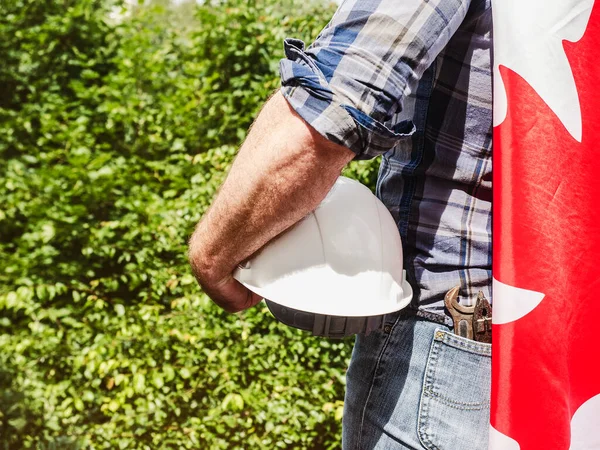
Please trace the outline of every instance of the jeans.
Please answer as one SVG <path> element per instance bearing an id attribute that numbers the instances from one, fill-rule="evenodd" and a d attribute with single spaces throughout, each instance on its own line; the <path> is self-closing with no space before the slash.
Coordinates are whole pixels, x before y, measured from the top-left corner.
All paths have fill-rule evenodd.
<path id="1" fill-rule="evenodd" d="M 403 311 L 384 325 L 384 329 L 373 332 L 368 336 L 357 336 L 348 373 L 343 424 L 343 450 L 392 450 L 401 449 L 456 450 L 487 450 L 488 441 L 491 364 L 491 345 L 477 342 L 456 336 L 445 326 L 416 318 Z"/>

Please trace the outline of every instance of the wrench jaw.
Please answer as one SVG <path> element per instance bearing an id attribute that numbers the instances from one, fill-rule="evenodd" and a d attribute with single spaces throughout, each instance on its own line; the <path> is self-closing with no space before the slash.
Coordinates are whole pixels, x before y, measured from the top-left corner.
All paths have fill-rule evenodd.
<path id="1" fill-rule="evenodd" d="M 469 339 L 473 339 L 474 334 L 473 331 L 473 321 L 475 306 L 469 306 L 463 305 L 458 302 L 458 295 L 460 290 L 460 286 L 455 286 L 446 293 L 444 301 L 445 305 L 453 320 L 454 328 L 454 333 L 459 336 Z"/>
<path id="2" fill-rule="evenodd" d="M 492 308 L 489 302 L 481 291 L 480 291 L 477 298 L 473 320 L 475 340 L 479 342 L 490 343 L 492 342 Z"/>
<path id="3" fill-rule="evenodd" d="M 480 342 L 491 343 L 491 314 L 492 308 L 482 292 L 478 292 L 478 297 L 475 305 L 469 306 L 458 303 L 458 295 L 460 290 L 460 286 L 455 286 L 446 293 L 444 300 L 445 306 L 453 320 L 455 334 L 462 337 Z"/>

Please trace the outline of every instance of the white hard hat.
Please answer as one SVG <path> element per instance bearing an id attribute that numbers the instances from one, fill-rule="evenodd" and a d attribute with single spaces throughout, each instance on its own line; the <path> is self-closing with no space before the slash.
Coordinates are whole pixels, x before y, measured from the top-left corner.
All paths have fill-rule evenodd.
<path id="1" fill-rule="evenodd" d="M 360 332 L 369 332 L 383 323 L 383 316 L 406 307 L 412 299 L 412 290 L 405 277 L 401 240 L 396 223 L 384 205 L 369 189 L 358 182 L 341 176 L 318 208 L 288 230 L 273 240 L 234 272 L 234 277 L 249 289 L 267 300 L 268 306 L 278 319 L 289 325 L 311 330 L 313 334 L 340 337 Z"/>

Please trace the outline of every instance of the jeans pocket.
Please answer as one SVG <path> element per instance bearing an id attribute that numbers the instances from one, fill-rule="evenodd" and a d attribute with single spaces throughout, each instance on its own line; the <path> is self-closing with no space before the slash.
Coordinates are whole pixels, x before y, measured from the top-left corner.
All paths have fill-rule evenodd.
<path id="1" fill-rule="evenodd" d="M 419 439 L 425 448 L 431 450 L 483 450 L 487 448 L 488 440 L 491 370 L 491 345 L 472 341 L 439 329 L 435 331 L 428 358 L 420 400 L 418 426 Z"/>

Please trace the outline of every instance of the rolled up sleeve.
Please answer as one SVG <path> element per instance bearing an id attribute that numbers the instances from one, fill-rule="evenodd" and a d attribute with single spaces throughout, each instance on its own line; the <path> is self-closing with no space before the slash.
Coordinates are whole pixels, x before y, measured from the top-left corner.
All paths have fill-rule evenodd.
<path id="1" fill-rule="evenodd" d="M 302 40 L 286 39 L 284 45 L 286 58 L 280 62 L 282 93 L 295 111 L 325 138 L 350 148 L 360 160 L 376 156 L 393 148 L 399 140 L 409 137 L 415 132 L 414 124 L 402 113 L 406 97 L 415 93 L 419 79 L 448 42 L 464 19 L 469 6 L 469 0 L 345 0 L 330 22 L 310 47 L 306 49 Z"/>

